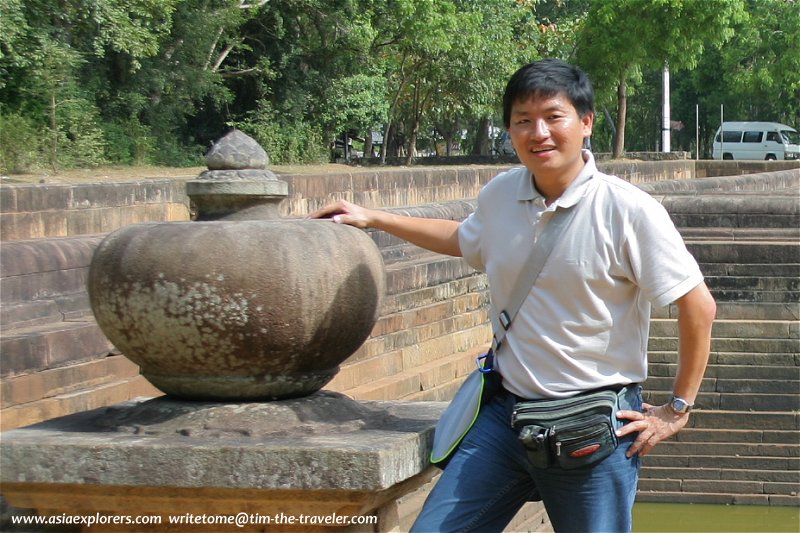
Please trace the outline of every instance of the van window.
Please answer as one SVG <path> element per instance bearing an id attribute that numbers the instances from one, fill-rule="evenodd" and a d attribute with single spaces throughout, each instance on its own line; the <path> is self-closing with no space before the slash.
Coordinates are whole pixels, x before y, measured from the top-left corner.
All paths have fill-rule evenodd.
<path id="1" fill-rule="evenodd" d="M 780 133 L 786 143 L 795 144 L 800 144 L 800 133 L 796 132 L 797 131 L 782 130 Z"/>
<path id="2" fill-rule="evenodd" d="M 722 131 L 722 139 L 724 143 L 736 143 L 741 142 L 742 131 Z M 719 142 L 719 135 L 717 135 L 717 142 Z"/>
<path id="3" fill-rule="evenodd" d="M 766 141 L 770 141 L 778 143 L 781 143 L 781 140 L 777 131 L 770 131 L 772 132 L 768 132 L 766 137 Z"/>
<path id="4" fill-rule="evenodd" d="M 742 142 L 747 143 L 760 143 L 764 132 L 758 131 L 745 131 Z"/>

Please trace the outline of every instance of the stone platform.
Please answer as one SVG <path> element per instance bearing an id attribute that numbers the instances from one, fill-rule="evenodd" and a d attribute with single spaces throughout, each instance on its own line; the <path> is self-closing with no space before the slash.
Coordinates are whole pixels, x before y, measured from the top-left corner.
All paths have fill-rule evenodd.
<path id="1" fill-rule="evenodd" d="M 40 515 L 85 515 L 162 516 L 161 525 L 151 530 L 164 531 L 170 517 L 260 515 L 262 524 L 231 525 L 231 531 L 321 531 L 321 526 L 269 527 L 262 517 L 336 516 L 340 517 L 374 516 L 372 524 L 337 528 L 346 531 L 399 531 L 397 500 L 428 483 L 436 472 L 427 460 L 435 423 L 446 404 L 438 402 L 357 402 L 339 394 L 324 391 L 308 397 L 275 402 L 247 403 L 188 402 L 162 398 L 134 401 L 60 418 L 4 433 L 0 449 L 0 475 L 4 497 L 15 507 L 38 509 Z M 190 526 L 192 531 L 223 531 L 218 522 L 204 529 L 200 523 Z M 143 525 L 102 529 L 116 531 L 142 531 Z"/>

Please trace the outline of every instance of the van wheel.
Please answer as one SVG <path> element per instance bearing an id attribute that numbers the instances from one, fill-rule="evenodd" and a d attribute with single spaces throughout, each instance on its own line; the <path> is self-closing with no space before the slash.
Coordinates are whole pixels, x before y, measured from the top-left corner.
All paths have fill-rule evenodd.
<path id="1" fill-rule="evenodd" d="M 732 154 L 728 153 L 724 153 L 723 156 L 723 160 L 733 160 L 733 158 Z"/>
<path id="2" fill-rule="evenodd" d="M 764 160 L 773 161 L 777 160 L 776 156 L 773 154 L 768 154 Z"/>

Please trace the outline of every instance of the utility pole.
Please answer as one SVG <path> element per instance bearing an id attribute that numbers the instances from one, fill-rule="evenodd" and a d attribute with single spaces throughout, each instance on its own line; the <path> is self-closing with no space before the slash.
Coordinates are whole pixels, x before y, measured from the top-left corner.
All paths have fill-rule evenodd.
<path id="1" fill-rule="evenodd" d="M 665 62 L 662 76 L 663 84 L 662 118 L 662 153 L 668 153 L 671 151 L 670 130 L 670 91 L 669 70 L 668 63 Z"/>

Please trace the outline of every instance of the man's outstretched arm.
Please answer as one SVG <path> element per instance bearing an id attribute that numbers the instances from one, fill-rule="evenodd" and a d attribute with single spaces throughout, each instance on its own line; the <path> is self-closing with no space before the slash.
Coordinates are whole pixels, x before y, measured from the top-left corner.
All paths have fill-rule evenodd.
<path id="1" fill-rule="evenodd" d="M 399 215 L 380 210 L 369 209 L 341 200 L 310 214 L 308 218 L 321 219 L 331 219 L 334 223 L 348 224 L 362 229 L 371 228 L 382 230 L 421 247 L 435 252 L 458 257 L 462 255 L 459 244 L 458 233 L 459 222 L 451 220 L 422 218 Z"/>

